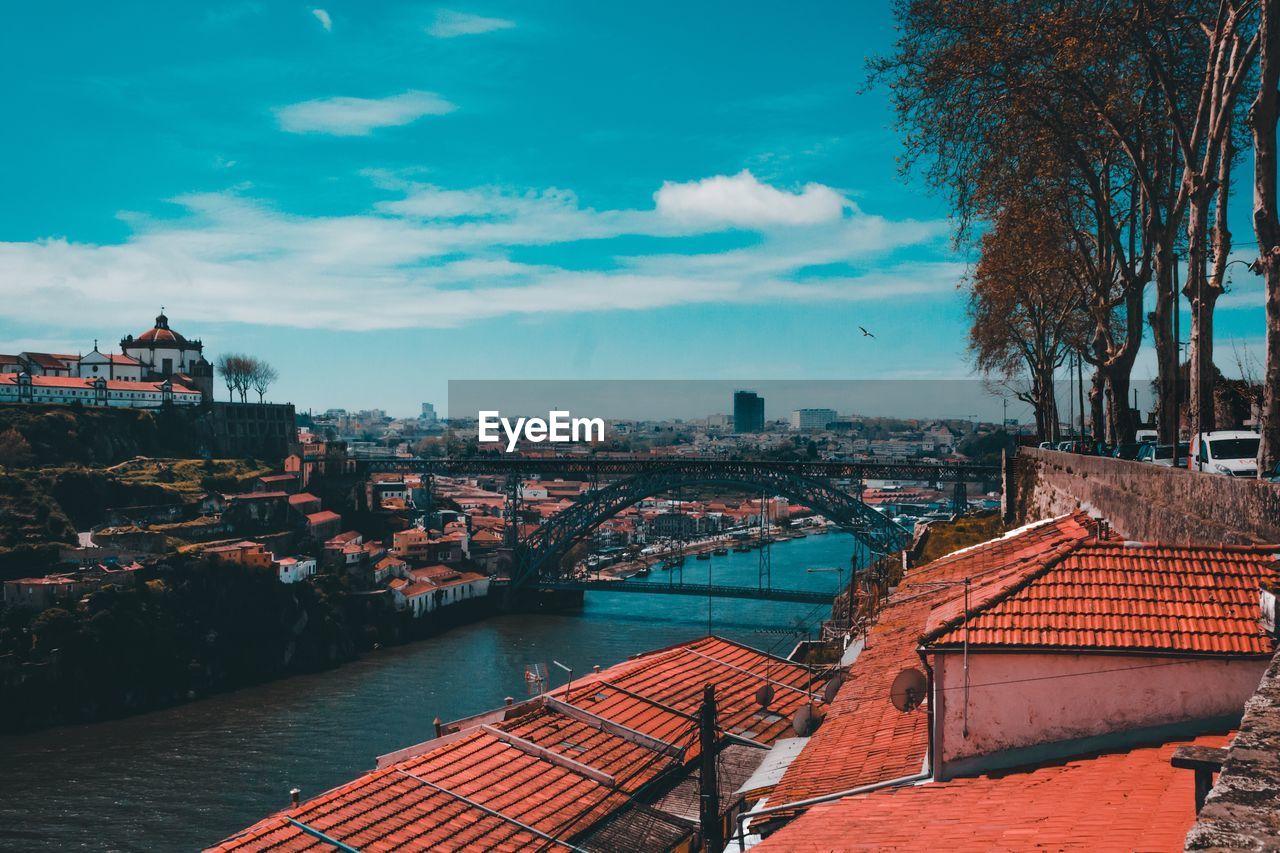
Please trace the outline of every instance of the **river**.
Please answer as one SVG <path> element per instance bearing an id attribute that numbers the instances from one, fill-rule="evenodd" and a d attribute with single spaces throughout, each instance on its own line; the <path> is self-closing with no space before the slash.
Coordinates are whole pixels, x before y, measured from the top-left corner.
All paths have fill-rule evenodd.
<path id="1" fill-rule="evenodd" d="M 359 660 L 323 674 L 299 676 L 125 719 L 0 738 L 0 851 L 135 851 L 200 849 L 288 804 L 290 787 L 298 786 L 308 798 L 372 767 L 376 756 L 432 737 L 435 716 L 447 721 L 501 705 L 505 696 L 526 697 L 525 666 L 557 660 L 581 673 L 621 661 L 635 653 L 696 638 L 708 632 L 708 600 L 680 596 L 592 593 L 576 613 L 496 616 L 429 639 L 366 654 Z M 803 604 L 728 599 L 711 602 L 711 625 L 719 635 L 785 656 L 801 637 L 798 625 L 814 630 L 830 609 Z M 835 591 L 838 574 L 806 572 L 806 568 L 847 566 L 856 546 L 851 536 L 835 533 L 778 543 L 772 547 L 772 575 L 775 586 Z M 755 551 L 686 562 L 685 580 L 755 586 L 759 556 Z M 656 569 L 647 582 L 667 583 L 666 574 Z M 564 674 L 552 667 L 553 684 Z"/>

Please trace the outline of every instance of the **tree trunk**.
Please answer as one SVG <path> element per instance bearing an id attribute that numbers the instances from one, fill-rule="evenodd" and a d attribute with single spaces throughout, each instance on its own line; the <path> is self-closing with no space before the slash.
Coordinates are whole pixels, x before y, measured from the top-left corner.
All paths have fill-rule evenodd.
<path id="1" fill-rule="evenodd" d="M 1264 379 L 1259 460 L 1259 477 L 1268 474 L 1280 460 L 1280 255 L 1280 208 L 1277 201 L 1277 88 L 1280 84 L 1280 0 L 1263 0 L 1260 18 L 1259 92 L 1250 110 L 1255 159 L 1253 223 L 1259 250 L 1258 271 L 1263 275 L 1266 289 L 1266 363 Z"/>
<path id="2" fill-rule="evenodd" d="M 1135 420 L 1130 407 L 1130 370 L 1128 365 L 1123 369 L 1111 369 L 1106 374 L 1106 391 L 1108 411 L 1108 440 L 1114 444 L 1132 443 L 1136 428 Z"/>
<path id="3" fill-rule="evenodd" d="M 1208 209 L 1213 195 L 1211 186 L 1201 186 L 1191 193 L 1188 212 L 1187 237 L 1187 279 L 1183 291 L 1189 302 L 1191 319 L 1187 409 L 1189 432 L 1193 434 L 1212 431 L 1215 427 L 1212 313 L 1214 297 L 1209 286 L 1207 273 L 1208 255 L 1207 249 Z"/>
<path id="4" fill-rule="evenodd" d="M 1106 441 L 1111 438 L 1106 431 L 1107 421 L 1105 415 L 1105 392 L 1106 380 L 1103 371 L 1100 367 L 1095 367 L 1091 380 L 1090 388 L 1088 394 L 1091 424 L 1091 434 L 1095 442 Z"/>
<path id="5" fill-rule="evenodd" d="M 1155 256 L 1156 299 L 1154 309 L 1149 315 L 1148 320 L 1153 334 L 1157 371 L 1155 400 L 1158 439 L 1161 444 L 1176 443 L 1178 433 L 1177 390 L 1179 375 L 1178 343 L 1174 337 L 1173 318 L 1175 307 L 1174 260 L 1171 248 L 1162 246 Z"/>
<path id="6" fill-rule="evenodd" d="M 1036 404 L 1038 421 L 1043 423 L 1042 430 L 1043 440 L 1054 442 L 1058 441 L 1058 421 L 1055 384 L 1052 368 L 1042 368 L 1035 380 L 1038 397 L 1038 403 Z"/>

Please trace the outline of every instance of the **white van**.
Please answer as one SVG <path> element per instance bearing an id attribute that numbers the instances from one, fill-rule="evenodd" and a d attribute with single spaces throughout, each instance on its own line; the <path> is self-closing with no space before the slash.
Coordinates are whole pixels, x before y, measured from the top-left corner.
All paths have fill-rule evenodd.
<path id="1" fill-rule="evenodd" d="M 1134 441 L 1139 444 L 1149 443 L 1153 444 L 1157 443 L 1158 437 L 1157 431 L 1153 429 L 1140 429 L 1135 431 L 1135 436 Z"/>
<path id="2" fill-rule="evenodd" d="M 1251 431 L 1235 430 L 1221 430 L 1197 434 L 1191 444 L 1190 469 L 1239 477 L 1257 477 L 1257 457 L 1260 441 L 1259 434 Z"/>

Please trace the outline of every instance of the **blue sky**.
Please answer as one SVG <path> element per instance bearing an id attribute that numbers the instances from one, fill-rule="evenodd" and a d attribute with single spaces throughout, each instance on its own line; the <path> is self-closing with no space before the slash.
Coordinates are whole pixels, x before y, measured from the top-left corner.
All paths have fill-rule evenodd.
<path id="1" fill-rule="evenodd" d="M 283 377 L 273 396 L 308 408 L 377 406 L 410 414 L 422 399 L 442 403 L 449 378 L 777 378 L 952 377 L 966 376 L 964 299 L 956 289 L 966 262 L 950 250 L 944 204 L 896 173 L 899 145 L 883 91 L 863 92 L 865 56 L 888 49 L 893 35 L 886 4 L 680 3 L 264 3 L 43 3 L 14 8 L 0 37 L 0 68 L 9 82 L 0 231 L 0 284 L 10 308 L 0 320 L 0 350 L 79 351 L 147 328 L 163 303 L 175 329 L 204 340 L 208 353 L 251 350 L 274 363 Z M 1258 297 L 1245 281 L 1219 317 L 1219 346 L 1255 347 L 1262 330 Z M 1249 236 L 1246 197 L 1235 226 L 1241 241 Z"/>

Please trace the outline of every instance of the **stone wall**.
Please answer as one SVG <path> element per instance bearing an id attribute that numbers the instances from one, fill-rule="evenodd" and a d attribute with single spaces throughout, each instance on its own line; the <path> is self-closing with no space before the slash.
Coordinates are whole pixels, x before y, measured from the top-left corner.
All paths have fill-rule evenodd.
<path id="1" fill-rule="evenodd" d="M 1222 770 L 1186 840 L 1186 850 L 1280 850 L 1280 654 L 1278 652 L 1247 705 L 1239 731 L 1229 748 Z"/>
<path id="2" fill-rule="evenodd" d="M 1244 544 L 1280 542 L 1280 484 L 1170 468 L 1151 464 L 1036 449 L 1022 448 L 1018 453 L 1006 486 L 1009 513 L 1018 524 L 1060 515 L 1082 506 L 1100 513 L 1118 534 L 1130 539 L 1173 544 L 1208 543 Z"/>

